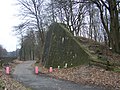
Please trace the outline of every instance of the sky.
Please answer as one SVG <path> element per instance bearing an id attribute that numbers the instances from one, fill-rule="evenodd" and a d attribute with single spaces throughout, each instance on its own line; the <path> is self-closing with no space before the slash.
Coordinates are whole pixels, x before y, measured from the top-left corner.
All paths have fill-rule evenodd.
<path id="1" fill-rule="evenodd" d="M 17 47 L 19 43 L 18 44 L 18 39 L 16 35 L 15 37 L 15 33 L 13 31 L 13 26 L 14 26 L 18 25 L 19 21 L 19 18 L 17 17 L 18 11 L 17 6 L 15 4 L 16 0 L 0 0 L 0 43 L 3 47 L 4 48 L 8 51 L 10 51 L 8 52 L 16 50 L 16 46 Z"/>

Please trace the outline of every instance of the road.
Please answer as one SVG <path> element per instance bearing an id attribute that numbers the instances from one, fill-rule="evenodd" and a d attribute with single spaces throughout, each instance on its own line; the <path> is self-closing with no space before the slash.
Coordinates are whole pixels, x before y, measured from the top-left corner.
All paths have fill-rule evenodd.
<path id="1" fill-rule="evenodd" d="M 15 68 L 15 70 L 12 75 L 13 75 L 13 78 L 22 83 L 26 86 L 30 87 L 31 88 L 33 89 L 31 90 L 104 90 L 97 87 L 84 86 L 79 84 L 75 84 L 75 83 L 63 80 L 56 79 L 49 77 L 45 75 L 35 75 L 34 73 L 34 69 L 31 65 L 35 63 L 34 61 L 25 61 L 24 63 L 20 64 L 18 64 Z"/>

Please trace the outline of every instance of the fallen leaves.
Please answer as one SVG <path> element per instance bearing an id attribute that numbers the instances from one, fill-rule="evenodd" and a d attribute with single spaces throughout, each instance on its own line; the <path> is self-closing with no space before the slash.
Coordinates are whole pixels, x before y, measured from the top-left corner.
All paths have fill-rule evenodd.
<path id="1" fill-rule="evenodd" d="M 62 79 L 73 81 L 77 83 L 87 84 L 92 85 L 96 85 L 108 88 L 110 88 L 110 90 L 120 90 L 120 73 L 116 73 L 112 71 L 107 71 L 104 69 L 94 66 L 80 66 L 78 67 L 71 68 L 65 69 L 60 69 L 51 73 L 45 72 L 47 74 L 51 76 L 52 76 Z M 42 71 L 44 71 L 43 69 Z"/>
<path id="2" fill-rule="evenodd" d="M 3 74 L 0 79 L 1 82 L 2 80 L 2 86 L 6 88 L 8 90 L 29 90 L 31 89 L 27 88 L 18 82 L 11 78 L 9 77 L 11 76 L 8 76 L 4 74 Z"/>

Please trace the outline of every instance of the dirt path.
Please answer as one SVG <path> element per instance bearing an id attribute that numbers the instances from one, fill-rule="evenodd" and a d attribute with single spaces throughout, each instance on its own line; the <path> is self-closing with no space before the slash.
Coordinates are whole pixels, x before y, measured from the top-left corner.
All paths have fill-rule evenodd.
<path id="1" fill-rule="evenodd" d="M 34 70 L 32 66 L 30 66 L 36 62 L 33 61 L 27 61 L 21 64 L 19 64 L 15 67 L 15 71 L 13 73 L 13 78 L 27 86 L 32 88 L 32 90 L 104 90 L 96 87 L 85 86 L 73 83 L 68 81 L 60 80 L 49 77 L 48 77 L 45 75 L 36 75 L 34 74 Z"/>

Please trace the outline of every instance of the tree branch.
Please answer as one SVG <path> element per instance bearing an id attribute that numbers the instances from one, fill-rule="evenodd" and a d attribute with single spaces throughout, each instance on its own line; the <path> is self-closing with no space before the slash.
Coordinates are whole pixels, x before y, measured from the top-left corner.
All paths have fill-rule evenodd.
<path id="1" fill-rule="evenodd" d="M 105 7 L 109 10 L 111 9 L 107 6 L 108 5 L 104 3 L 106 2 L 102 0 L 100 0 Z"/>

